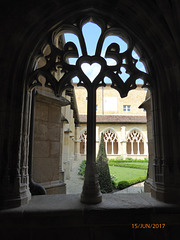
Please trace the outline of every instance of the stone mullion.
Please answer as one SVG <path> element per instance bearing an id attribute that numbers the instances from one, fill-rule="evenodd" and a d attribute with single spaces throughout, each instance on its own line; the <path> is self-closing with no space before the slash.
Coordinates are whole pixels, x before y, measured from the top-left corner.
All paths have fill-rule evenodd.
<path id="1" fill-rule="evenodd" d="M 133 145 L 133 141 L 131 141 L 131 155 L 135 154 L 134 153 Z"/>
<path id="2" fill-rule="evenodd" d="M 112 149 L 111 150 L 111 154 L 114 154 L 114 148 L 113 143 L 115 142 L 111 141 Z"/>
<path id="3" fill-rule="evenodd" d="M 139 147 L 139 141 L 137 141 L 137 154 L 139 155 L 140 154 Z"/>

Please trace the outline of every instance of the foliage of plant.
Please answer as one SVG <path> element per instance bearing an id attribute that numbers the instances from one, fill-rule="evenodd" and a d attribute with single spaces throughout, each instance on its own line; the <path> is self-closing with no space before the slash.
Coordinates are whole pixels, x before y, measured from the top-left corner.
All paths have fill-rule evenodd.
<path id="1" fill-rule="evenodd" d="M 111 160 L 107 161 L 109 166 L 125 167 L 130 168 L 143 169 L 147 169 L 148 167 L 147 162 L 148 164 L 148 160 L 147 159 L 141 160 L 143 159 L 139 159 L 133 160 L 134 159 L 125 160 L 121 160 L 109 159 Z M 134 184 L 144 181 L 147 177 L 146 175 L 135 178 L 129 180 L 117 181 L 117 176 L 113 174 L 110 175 L 111 183 L 112 187 L 120 190 L 128 187 Z M 85 174 L 86 160 L 83 160 L 80 165 L 78 171 L 78 175 L 84 177 Z M 103 192 L 108 192 L 103 189 L 100 190 Z"/>
<path id="2" fill-rule="evenodd" d="M 111 180 L 112 186 L 115 190 L 117 188 L 117 184 L 116 183 L 118 179 L 117 179 L 116 175 L 112 174 L 111 175 Z"/>
<path id="3" fill-rule="evenodd" d="M 100 186 L 101 192 L 104 193 L 112 192 L 113 189 L 112 184 L 109 168 L 108 163 L 108 161 L 104 144 L 104 136 L 102 132 L 101 136 L 101 140 L 99 148 L 99 152 L 98 153 L 96 167 L 97 165 L 97 170 L 98 178 Z"/>
<path id="4" fill-rule="evenodd" d="M 78 175 L 82 176 L 83 178 L 85 174 L 86 160 L 83 160 L 80 165 L 78 171 Z"/>
<path id="5" fill-rule="evenodd" d="M 124 162 L 131 163 L 129 162 L 136 163 L 137 162 L 148 163 L 148 160 L 146 159 L 131 159 L 127 160 L 129 159 L 122 160 L 110 159 L 109 158 L 108 163 L 113 162 L 117 162 L 121 163 L 119 162 L 126 163 Z"/>
<path id="6" fill-rule="evenodd" d="M 124 160 L 133 161 L 133 159 L 134 158 L 128 157 Z"/>
<path id="7" fill-rule="evenodd" d="M 129 180 L 123 181 L 121 181 L 117 183 L 115 183 L 115 186 L 116 188 L 121 190 L 137 183 L 144 181 L 147 177 L 145 174 L 144 176 L 140 176 L 140 177 Z"/>
<path id="8" fill-rule="evenodd" d="M 130 168 L 143 169 L 148 169 L 148 164 L 144 163 L 146 164 L 131 163 L 127 162 L 123 161 L 125 162 L 110 161 L 108 162 L 109 166 L 126 167 Z"/>

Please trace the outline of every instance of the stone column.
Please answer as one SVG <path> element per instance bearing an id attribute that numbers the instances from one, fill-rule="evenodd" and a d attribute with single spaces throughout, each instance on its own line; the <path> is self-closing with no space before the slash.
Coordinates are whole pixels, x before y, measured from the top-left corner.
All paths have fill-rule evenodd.
<path id="1" fill-rule="evenodd" d="M 79 161 L 81 156 L 80 153 L 80 145 L 79 132 L 79 128 L 77 124 L 75 126 L 75 133 L 74 148 L 74 159 L 75 161 Z"/>
<path id="2" fill-rule="evenodd" d="M 121 154 L 124 160 L 127 156 L 126 145 L 126 128 L 127 127 L 123 126 L 121 128 L 121 134 L 122 140 L 121 138 L 122 149 L 122 153 Z"/>
<path id="3" fill-rule="evenodd" d="M 64 142 L 63 147 L 63 165 L 65 173 L 65 179 L 69 179 L 70 177 L 70 160 L 69 162 L 70 155 L 69 140 L 70 137 L 69 136 L 71 132 L 70 127 L 69 129 L 69 124 L 65 124 L 64 129 L 64 139 L 63 144 Z"/>
<path id="4" fill-rule="evenodd" d="M 152 112 L 151 114 L 152 109 L 151 102 L 151 97 L 149 89 L 147 92 L 146 98 L 144 103 L 140 105 L 140 108 L 144 108 L 146 110 L 147 122 L 147 129 L 148 145 L 148 150 L 147 147 L 147 143 L 145 142 L 144 141 L 145 151 L 145 155 L 148 151 L 148 157 L 149 161 L 148 166 L 148 170 L 147 179 L 145 180 L 144 187 L 144 191 L 147 192 L 151 192 L 151 189 L 153 181 L 153 170 L 154 152 L 153 134 L 152 123 Z"/>
<path id="5" fill-rule="evenodd" d="M 74 134 L 72 133 L 71 132 L 69 136 L 70 136 L 69 142 L 70 150 L 70 160 L 69 158 L 70 162 L 70 171 L 72 171 L 72 168 L 75 157 L 74 154 Z"/>
<path id="6" fill-rule="evenodd" d="M 96 158 L 99 150 L 99 128 L 100 127 L 96 126 Z"/>

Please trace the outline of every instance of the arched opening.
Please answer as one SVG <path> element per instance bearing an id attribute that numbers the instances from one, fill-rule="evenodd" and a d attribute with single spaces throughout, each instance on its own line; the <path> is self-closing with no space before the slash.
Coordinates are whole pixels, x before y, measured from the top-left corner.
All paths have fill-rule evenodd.
<path id="1" fill-rule="evenodd" d="M 87 140 L 85 139 L 85 135 L 80 136 L 80 154 L 87 152 L 86 157 L 88 163 L 86 169 L 91 168 L 91 175 L 95 177 L 96 167 L 96 113 L 97 109 L 96 98 L 96 90 L 107 85 L 118 91 L 123 99 L 127 95 L 129 91 L 136 88 L 140 77 L 143 79 L 143 87 L 149 87 L 149 82 L 151 82 L 151 77 L 147 72 L 136 51 L 131 38 L 124 30 L 116 28 L 116 31 L 112 26 L 108 25 L 103 29 L 103 20 L 98 17 L 84 18 L 79 25 L 67 24 L 62 27 L 60 26 L 54 31 L 52 41 L 44 43 L 41 49 L 42 55 L 36 58 L 35 63 L 33 63 L 33 70 L 28 83 L 30 89 L 41 85 L 45 88 L 50 88 L 54 93 L 57 98 L 63 98 L 64 89 L 72 99 L 71 93 L 75 85 L 84 87 L 87 91 Z M 107 155 L 116 155 L 119 151 L 118 138 L 113 132 L 105 132 L 104 137 Z M 131 141 L 131 154 L 140 154 L 140 148 L 139 143 L 140 139 Z M 86 198 L 86 193 L 91 176 L 86 174 L 82 196 L 82 201 L 91 201 Z M 97 195 L 98 181 L 94 181 L 94 189 L 92 193 L 92 201 L 101 201 L 101 195 Z M 95 33 L 91 38 L 92 44 L 88 45 L 88 41 L 87 32 L 92 28 Z M 123 105 L 123 112 L 131 112 L 130 105 Z M 105 107 L 113 108 L 116 104 L 110 104 L 109 99 Z M 72 169 L 72 164 L 67 160 L 66 164 Z M 69 127 L 67 127 L 66 133 L 69 133 Z M 141 152 L 143 148 L 143 143 L 141 143 Z M 73 134 L 70 136 L 74 139 Z M 87 141 L 87 147 L 85 142 Z"/>
<path id="2" fill-rule="evenodd" d="M 9 1 L 3 2 L 8 6 L 3 8 L 1 22 L 3 27 L 1 33 L 1 90 L 1 144 L 0 171 L 1 175 L 0 188 L 0 199 L 3 206 L 19 206 L 30 200 L 29 187 L 28 167 L 29 145 L 31 94 L 25 82 L 34 70 L 33 63 L 41 54 L 44 42 L 48 43 L 52 39 L 52 32 L 60 25 L 65 28 L 67 23 L 77 27 L 76 20 L 91 16 L 98 15 L 103 22 L 108 23 L 108 29 L 121 28 L 130 35 L 142 58 L 146 59 L 148 71 L 153 80 L 151 95 L 152 103 L 154 143 L 153 170 L 153 181 L 151 189 L 152 195 L 157 199 L 152 199 L 149 194 L 135 194 L 131 197 L 125 195 L 121 197 L 110 194 L 103 196 L 104 202 L 96 206 L 91 206 L 79 203 L 79 196 L 66 196 L 59 195 L 53 196 L 33 197 L 30 203 L 20 208 L 0 212 L 2 220 L 1 233 L 5 239 L 49 237 L 55 236 L 59 238 L 68 233 L 69 238 L 75 238 L 79 239 L 90 236 L 109 238 L 118 238 L 120 231 L 126 234 L 127 238 L 142 238 L 146 235 L 144 231 L 129 230 L 129 226 L 136 227 L 132 220 L 138 218 L 142 224 L 145 216 L 150 220 L 163 219 L 167 216 L 166 228 L 155 231 L 147 231 L 148 238 L 163 236 L 167 237 L 176 238 L 178 226 L 177 222 L 179 210 L 175 205 L 168 205 L 155 200 L 158 199 L 163 201 L 176 203 L 179 199 L 179 189 L 180 183 L 179 172 L 179 157 L 180 153 L 179 142 L 179 89 L 179 31 L 177 27 L 179 18 L 179 1 L 116 1 L 112 2 L 104 1 L 48 1 L 44 0 L 36 3 L 11 3 L 9 7 Z M 57 83 L 52 80 L 48 85 L 59 88 Z M 67 134 L 73 141 L 73 136 L 67 127 Z M 123 108 L 129 112 L 129 104 Z M 172 211 L 169 218 L 170 207 Z M 74 49 L 70 45 L 68 49 Z M 126 85 L 128 89 L 128 78 Z M 153 145 L 151 140 L 149 145 Z M 146 106 L 150 103 L 146 102 Z"/>
<path id="3" fill-rule="evenodd" d="M 127 144 L 126 146 L 128 154 L 134 155 L 138 155 L 142 154 L 143 156 L 144 152 L 144 147 L 145 141 L 143 135 L 139 130 L 135 129 L 129 132 L 131 133 L 128 133 L 127 138 Z"/>
<path id="4" fill-rule="evenodd" d="M 118 154 L 118 139 L 116 133 L 111 130 L 106 130 L 108 131 L 104 132 L 104 140 L 106 152 L 107 155 L 113 155 Z"/>

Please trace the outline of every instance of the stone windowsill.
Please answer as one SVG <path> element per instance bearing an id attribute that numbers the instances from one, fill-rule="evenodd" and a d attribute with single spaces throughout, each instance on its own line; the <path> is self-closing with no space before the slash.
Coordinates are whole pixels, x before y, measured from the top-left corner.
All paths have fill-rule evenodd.
<path id="1" fill-rule="evenodd" d="M 137 222 L 144 223 L 156 223 L 179 222 L 180 216 L 180 206 L 171 204 L 163 203 L 152 198 L 149 193 L 143 193 L 139 194 L 104 194 L 102 203 L 94 205 L 89 205 L 81 203 L 79 194 L 71 195 L 55 195 L 33 196 L 29 204 L 14 209 L 2 210 L 0 213 L 0 218 L 1 226 L 6 225 L 14 227 L 23 224 L 24 227 L 27 223 L 26 227 L 31 226 L 31 228 L 36 227 L 37 225 L 43 228 L 50 227 L 60 227 L 80 226 L 93 225 L 91 226 L 122 225 L 130 225 Z"/>

